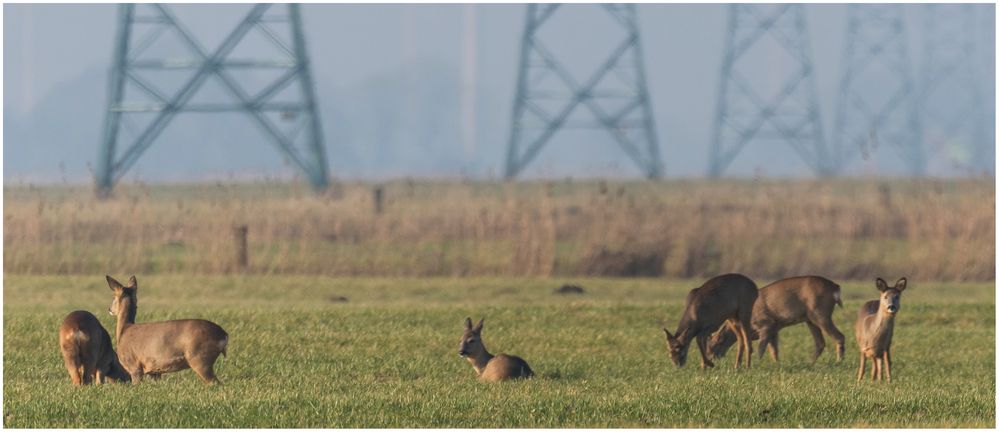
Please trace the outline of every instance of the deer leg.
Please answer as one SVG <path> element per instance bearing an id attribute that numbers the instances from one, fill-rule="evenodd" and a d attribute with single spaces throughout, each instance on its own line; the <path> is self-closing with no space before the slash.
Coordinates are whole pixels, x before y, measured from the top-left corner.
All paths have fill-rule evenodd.
<path id="1" fill-rule="evenodd" d="M 813 338 L 815 348 L 812 355 L 811 362 L 814 364 L 817 360 L 824 350 L 825 346 L 825 341 L 822 335 L 820 328 L 816 325 L 809 321 L 805 321 L 806 324 Z"/>
<path id="2" fill-rule="evenodd" d="M 158 373 L 148 373 L 150 374 L 146 374 L 154 381 L 158 381 L 161 377 L 162 374 Z"/>
<path id="3" fill-rule="evenodd" d="M 775 363 L 779 363 L 779 348 L 778 335 L 775 334 L 775 335 L 774 339 L 770 348 L 770 352 L 772 357 L 775 362 Z"/>
<path id="4" fill-rule="evenodd" d="M 771 338 L 772 340 L 769 347 L 769 351 L 773 360 L 779 364 L 779 333 L 775 331 Z M 762 358 L 764 353 L 761 347 L 760 358 Z"/>
<path id="5" fill-rule="evenodd" d="M 866 364 L 866 357 L 861 351 L 860 356 L 860 363 L 857 376 L 857 380 L 859 383 L 862 379 L 865 372 Z"/>
<path id="6" fill-rule="evenodd" d="M 82 379 L 80 367 L 77 365 L 75 360 L 68 355 L 64 355 L 64 364 L 70 376 L 73 385 L 78 386 L 82 385 Z"/>
<path id="7" fill-rule="evenodd" d="M 843 357 L 845 349 L 845 337 L 832 322 L 831 315 L 831 310 L 829 316 L 817 314 L 809 317 L 810 319 L 828 335 L 836 341 L 837 349 L 837 361 L 841 361 Z"/>
<path id="8" fill-rule="evenodd" d="M 879 356 L 875 356 L 872 360 L 871 382 L 875 382 L 880 381 L 881 375 L 881 359 Z"/>
<path id="9" fill-rule="evenodd" d="M 883 364 L 884 362 L 885 371 L 884 369 L 886 381 L 889 383 L 891 382 L 891 374 L 890 370 L 891 368 L 890 351 L 886 349 L 884 353 Z"/>
<path id="10" fill-rule="evenodd" d="M 79 386 L 83 385 L 82 375 L 80 368 L 71 365 L 67 365 L 67 369 L 69 373 L 73 386 Z"/>
<path id="11" fill-rule="evenodd" d="M 763 353 L 769 351 L 775 362 L 780 358 L 779 354 L 780 350 L 777 347 L 777 327 L 774 325 L 767 325 L 756 329 L 756 333 L 760 336 L 760 358 L 763 359 Z"/>
<path id="12" fill-rule="evenodd" d="M 138 384 L 141 382 L 144 375 L 143 369 L 140 364 L 134 371 L 128 371 L 130 375 L 132 384 Z"/>
<path id="13" fill-rule="evenodd" d="M 84 384 L 89 384 L 93 383 L 96 371 L 96 367 L 89 361 L 84 360 L 83 369 L 83 376 L 82 376 Z"/>
<path id="14" fill-rule="evenodd" d="M 735 361 L 735 367 L 737 370 L 740 366 L 745 352 L 743 340 L 743 334 L 739 325 L 733 322 L 730 327 L 736 336 L 736 342 L 738 345 L 737 351 L 737 355 Z"/>
<path id="15" fill-rule="evenodd" d="M 95 376 L 94 383 L 99 385 L 100 384 L 104 383 L 105 378 L 103 373 L 102 373 L 100 369 L 95 370 Z"/>
<path id="16" fill-rule="evenodd" d="M 759 342 L 759 350 L 761 359 L 767 350 L 770 346 L 771 342 L 771 336 L 768 329 L 761 329 L 759 332 L 760 337 Z"/>
<path id="17" fill-rule="evenodd" d="M 189 360 L 189 365 L 201 379 L 205 384 L 221 384 L 221 383 L 216 376 L 213 369 L 215 358 L 196 357 Z"/>
<path id="18" fill-rule="evenodd" d="M 739 326 L 740 343 L 745 347 L 746 357 L 746 367 L 747 369 L 751 368 L 752 350 L 752 346 L 750 338 L 748 329 L 749 327 L 747 323 L 743 322 Z"/>
<path id="19" fill-rule="evenodd" d="M 701 366 L 703 370 L 709 367 L 714 367 L 714 365 L 707 356 L 707 349 L 706 345 L 707 341 L 707 335 L 697 335 L 696 339 L 699 351 L 701 355 Z"/>
<path id="20" fill-rule="evenodd" d="M 842 361 L 845 351 L 845 336 L 837 329 L 833 323 L 829 319 L 827 326 L 823 328 L 825 332 L 833 338 L 836 342 L 836 349 L 837 361 Z"/>

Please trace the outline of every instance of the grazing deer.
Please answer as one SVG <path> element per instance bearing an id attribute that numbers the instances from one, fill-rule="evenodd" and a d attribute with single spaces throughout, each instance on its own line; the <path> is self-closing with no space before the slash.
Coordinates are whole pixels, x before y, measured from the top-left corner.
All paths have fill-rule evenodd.
<path id="1" fill-rule="evenodd" d="M 135 323 L 137 304 L 137 281 L 133 275 L 126 287 L 110 276 L 105 276 L 114 296 L 108 312 L 117 317 L 116 337 L 120 363 L 129 374 L 133 383 L 139 383 L 145 374 L 156 380 L 161 374 L 192 368 L 205 383 L 219 383 L 212 368 L 218 356 L 227 354 L 228 334 L 218 325 L 209 321 L 197 319 L 176 320 L 150 323 Z"/>
<path id="2" fill-rule="evenodd" d="M 887 382 L 891 382 L 891 361 L 890 350 L 895 316 L 900 309 L 900 297 L 906 286 L 907 280 L 903 277 L 897 281 L 893 287 L 888 287 L 885 281 L 880 278 L 876 278 L 876 286 L 880 293 L 880 299 L 867 302 L 861 307 L 856 324 L 856 337 L 860 355 L 860 364 L 856 380 L 861 380 L 865 371 L 866 359 L 871 357 L 872 361 L 871 381 L 878 381 L 882 380 L 882 371 Z"/>
<path id="3" fill-rule="evenodd" d="M 735 368 L 739 367 L 745 352 L 747 369 L 751 367 L 752 347 L 749 334 L 752 307 L 758 295 L 755 283 L 747 277 L 740 274 L 727 274 L 712 278 L 698 288 L 691 290 L 686 298 L 684 311 L 674 336 L 664 327 L 670 356 L 676 366 L 682 367 L 685 363 L 687 354 L 691 341 L 696 340 L 701 356 L 701 368 L 715 367 L 707 355 L 706 339 L 723 324 L 727 322 L 735 329 L 739 345 Z"/>
<path id="4" fill-rule="evenodd" d="M 752 318 L 752 340 L 761 339 L 758 349 L 761 359 L 768 346 L 773 360 L 779 362 L 778 332 L 783 328 L 804 322 L 811 333 L 815 346 L 811 359 L 813 364 L 825 349 L 823 331 L 837 342 L 837 361 L 841 361 L 844 353 L 845 337 L 833 323 L 832 316 L 836 304 L 842 308 L 840 287 L 828 279 L 817 276 L 800 276 L 780 280 L 761 288 L 753 307 Z M 708 344 L 709 350 L 716 359 L 722 357 L 731 345 L 736 342 L 736 334 L 730 327 L 724 327 L 711 337 Z"/>
<path id="5" fill-rule="evenodd" d="M 459 355 L 467 359 L 482 380 L 493 382 L 511 379 L 532 377 L 534 373 L 525 360 L 516 356 L 501 354 L 494 356 L 487 351 L 481 339 L 481 333 L 484 319 L 480 320 L 473 328 L 471 318 L 465 318 L 465 328 L 460 344 Z"/>
<path id="6" fill-rule="evenodd" d="M 128 374 L 123 370 L 113 349 L 111 339 L 108 333 L 95 316 L 89 312 L 80 310 L 69 313 L 64 319 L 59 329 L 59 343 L 66 368 L 73 384 L 77 386 L 92 383 L 102 384 L 106 378 L 118 381 L 123 381 L 129 378 Z"/>

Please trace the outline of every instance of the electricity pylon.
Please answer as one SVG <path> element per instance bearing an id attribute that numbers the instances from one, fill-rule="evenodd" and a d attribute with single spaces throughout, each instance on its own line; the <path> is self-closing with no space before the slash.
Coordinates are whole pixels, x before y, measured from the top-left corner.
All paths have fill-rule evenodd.
<path id="1" fill-rule="evenodd" d="M 918 108 L 918 96 L 911 71 L 912 67 L 909 56 L 903 6 L 895 4 L 848 4 L 845 49 L 834 132 L 833 165 L 838 172 L 845 169 L 859 153 L 865 160 L 884 143 L 894 146 L 911 175 L 923 175 L 926 170 L 926 158 L 922 140 L 922 129 Z"/>
<path id="2" fill-rule="evenodd" d="M 986 111 L 979 59 L 982 53 L 977 50 L 976 15 L 972 4 L 950 5 L 926 4 L 924 8 L 924 49 L 920 80 L 920 104 L 924 122 L 931 133 L 927 133 L 927 148 L 935 153 L 951 153 L 951 160 L 977 171 L 994 169 L 994 159 L 990 152 L 995 146 L 986 129 Z"/>
<path id="3" fill-rule="evenodd" d="M 597 128 L 607 130 L 619 146 L 650 179 L 662 176 L 662 168 L 645 75 L 635 6 L 626 4 L 600 5 L 624 31 L 624 36 L 607 56 L 605 61 L 585 81 L 579 82 L 548 47 L 539 32 L 560 6 L 556 4 L 528 4 L 519 68 L 505 170 L 505 178 L 515 178 L 539 152 L 558 130 L 565 128 Z M 586 106 L 596 121 L 573 123 L 567 122 L 570 116 L 580 105 Z"/>
<path id="4" fill-rule="evenodd" d="M 750 142 L 768 140 L 783 141 L 790 145 L 806 164 L 818 175 L 828 175 L 829 171 L 803 5 L 797 4 L 762 5 L 757 4 L 730 4 L 729 17 L 719 90 L 719 95 L 712 141 L 709 150 L 709 176 L 719 177 L 736 157 Z M 761 94 L 762 82 L 746 77 L 752 70 L 753 60 L 761 60 L 747 53 L 765 42 L 776 46 L 790 64 L 774 95 Z"/>
<path id="5" fill-rule="evenodd" d="M 323 189 L 328 185 L 327 162 L 298 4 L 275 6 L 257 3 L 235 28 L 211 51 L 207 50 L 164 4 L 139 5 L 122 3 L 119 7 L 118 23 L 104 132 L 97 163 L 96 182 L 98 194 L 105 196 L 178 113 L 246 112 L 284 156 L 305 173 L 314 188 Z M 232 54 L 247 35 L 255 32 L 264 37 L 278 54 L 270 58 L 233 58 Z M 192 98 L 210 77 L 217 78 L 230 96 L 229 101 L 216 103 L 191 103 Z M 282 70 L 278 77 L 259 90 L 250 94 L 234 73 Z M 172 34 L 186 51 L 185 58 L 143 54 L 166 34 Z M 192 71 L 174 92 L 164 91 L 165 74 Z M 296 147 L 295 142 L 304 129 L 305 156 Z M 282 120 L 295 122 L 291 128 L 282 128 L 273 120 L 277 115 Z M 133 121 L 147 120 L 141 129 L 131 131 Z M 285 92 L 293 83 L 299 86 L 298 92 Z M 134 132 L 131 140 L 126 132 Z"/>

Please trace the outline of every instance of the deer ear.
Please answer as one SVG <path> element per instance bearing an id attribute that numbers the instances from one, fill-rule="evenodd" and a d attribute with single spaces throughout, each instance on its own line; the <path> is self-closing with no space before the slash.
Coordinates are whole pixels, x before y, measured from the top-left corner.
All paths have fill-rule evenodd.
<path id="1" fill-rule="evenodd" d="M 878 277 L 877 279 L 876 277 L 876 286 L 878 290 L 883 292 L 884 291 L 888 289 L 888 287 L 886 283 L 882 278 Z"/>
<path id="2" fill-rule="evenodd" d="M 473 332 L 478 333 L 482 330 L 484 322 L 484 318 L 482 318 L 476 325 L 472 330 Z"/>
<path id="3" fill-rule="evenodd" d="M 137 281 L 135 276 L 133 275 L 132 275 L 129 280 L 129 283 L 128 288 L 137 289 Z"/>
<path id="4" fill-rule="evenodd" d="M 895 289 L 901 292 L 902 291 L 906 288 L 907 281 L 908 280 L 904 277 L 897 281 L 895 285 Z"/>
<path id="5" fill-rule="evenodd" d="M 119 291 L 123 289 L 124 288 L 121 283 L 109 275 L 106 275 L 106 279 L 109 286 L 111 290 Z"/>
<path id="6" fill-rule="evenodd" d="M 663 327 L 662 329 L 665 333 L 667 337 L 667 339 L 671 339 L 669 340 L 675 339 L 673 335 L 671 334 L 667 328 Z"/>
<path id="7" fill-rule="evenodd" d="M 472 328 L 472 322 L 470 317 L 466 317 L 464 324 L 466 330 L 471 330 Z"/>

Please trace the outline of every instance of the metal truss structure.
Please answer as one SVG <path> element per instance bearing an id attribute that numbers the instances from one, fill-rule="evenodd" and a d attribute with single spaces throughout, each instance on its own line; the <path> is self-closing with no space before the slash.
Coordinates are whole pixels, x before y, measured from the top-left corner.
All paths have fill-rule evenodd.
<path id="1" fill-rule="evenodd" d="M 994 171 L 994 156 L 989 151 L 994 148 L 994 143 L 987 129 L 985 91 L 983 87 L 979 59 L 982 54 L 977 47 L 975 4 L 928 4 L 924 6 L 924 49 L 920 80 L 920 103 L 922 119 L 928 131 L 926 139 L 927 150 L 935 154 L 955 151 L 963 156 L 961 161 L 954 161 L 974 171 Z M 958 146 L 953 149 L 945 149 L 946 146 Z"/>
<path id="2" fill-rule="evenodd" d="M 515 178 L 561 128 L 594 128 L 607 130 L 618 145 L 649 178 L 659 178 L 663 171 L 647 87 L 635 6 L 627 4 L 612 4 L 600 5 L 624 31 L 624 37 L 610 52 L 603 63 L 585 81 L 579 82 L 548 47 L 539 32 L 559 8 L 559 4 L 528 4 L 526 22 L 522 40 L 519 69 L 505 169 L 505 178 Z M 567 121 L 572 113 L 582 105 L 593 115 L 594 121 L 574 123 Z"/>
<path id="3" fill-rule="evenodd" d="M 211 51 L 207 50 L 164 4 L 121 4 L 119 8 L 118 25 L 110 81 L 108 102 L 103 138 L 98 156 L 96 183 L 98 194 L 107 196 L 115 184 L 153 143 L 163 130 L 178 113 L 245 112 L 287 159 L 303 171 L 314 188 L 323 189 L 328 185 L 328 170 L 323 139 L 298 4 L 276 5 L 256 4 L 229 34 Z M 248 34 L 257 32 L 280 54 L 264 59 L 235 58 L 231 55 Z M 156 42 L 169 32 L 178 38 L 189 57 L 159 57 L 142 55 Z M 216 77 L 230 96 L 229 102 L 207 103 L 191 103 L 192 99 L 207 80 Z M 276 71 L 283 71 L 259 91 L 249 92 L 235 75 L 252 71 Z M 191 73 L 174 92 L 163 91 L 161 80 L 164 73 L 177 71 Z M 144 115 L 146 121 L 139 130 L 130 125 Z M 275 120 L 292 121 L 292 128 L 281 128 Z M 291 93 L 291 101 L 280 101 L 276 96 Z M 304 152 L 296 148 L 296 141 L 303 141 Z M 299 91 L 284 91 L 297 84 Z"/>
<path id="4" fill-rule="evenodd" d="M 782 141 L 790 145 L 805 163 L 818 175 L 829 175 L 829 169 L 815 83 L 815 79 L 803 6 L 799 4 L 764 5 L 760 4 L 730 4 L 729 16 L 713 136 L 709 150 L 709 176 L 719 177 L 749 143 L 759 141 Z M 761 94 L 761 83 L 748 77 L 753 60 L 760 60 L 749 53 L 755 47 L 766 43 L 773 45 L 787 58 L 790 65 L 782 68 L 787 72 L 774 95 Z"/>
<path id="5" fill-rule="evenodd" d="M 894 146 L 911 175 L 923 175 L 926 170 L 926 158 L 922 140 L 922 129 L 919 116 L 917 91 L 911 71 L 912 67 L 909 56 L 903 4 L 848 4 L 847 9 L 847 25 L 844 57 L 834 131 L 833 167 L 838 172 L 846 168 L 858 154 L 866 159 L 884 143 Z"/>

